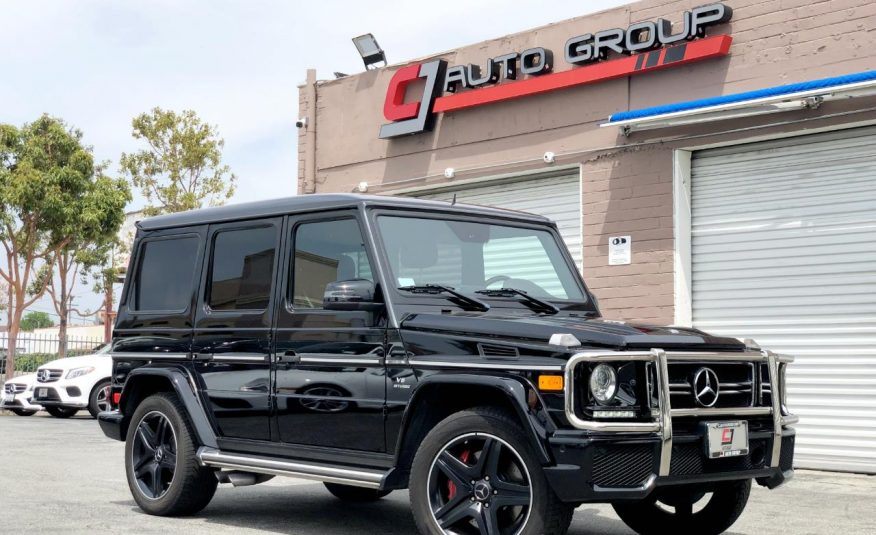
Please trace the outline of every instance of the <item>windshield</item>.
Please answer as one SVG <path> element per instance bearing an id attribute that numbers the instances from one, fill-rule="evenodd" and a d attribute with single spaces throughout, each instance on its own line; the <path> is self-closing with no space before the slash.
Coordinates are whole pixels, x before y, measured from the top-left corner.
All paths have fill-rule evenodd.
<path id="1" fill-rule="evenodd" d="M 555 300 L 587 301 L 553 234 L 545 230 L 475 222 L 382 215 L 377 220 L 396 285 L 400 288 L 430 285 L 443 285 L 462 293 L 474 293 L 481 290 L 509 288 L 522 291 L 534 297 Z"/>

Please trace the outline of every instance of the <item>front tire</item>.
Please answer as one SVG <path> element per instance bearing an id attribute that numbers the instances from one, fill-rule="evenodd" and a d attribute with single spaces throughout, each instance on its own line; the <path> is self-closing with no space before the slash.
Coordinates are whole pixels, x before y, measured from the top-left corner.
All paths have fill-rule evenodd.
<path id="1" fill-rule="evenodd" d="M 89 398 L 88 410 L 92 417 L 97 418 L 98 413 L 110 410 L 110 386 L 111 384 L 109 380 L 105 380 L 98 383 L 91 391 Z"/>
<path id="2" fill-rule="evenodd" d="M 159 393 L 146 398 L 135 410 L 126 436 L 125 457 L 126 474 L 131 492 L 139 507 L 148 514 L 160 516 L 177 516 L 193 514 L 205 508 L 215 493 L 218 483 L 213 470 L 199 465 L 196 458 L 197 444 L 184 407 L 174 395 L 167 393 Z"/>
<path id="3" fill-rule="evenodd" d="M 326 482 L 324 485 L 331 494 L 343 501 L 360 503 L 377 501 L 390 493 L 390 490 L 381 490 L 331 483 Z"/>
<path id="4" fill-rule="evenodd" d="M 12 412 L 18 416 L 26 417 L 35 415 L 38 411 L 34 410 L 14 409 L 10 409 L 11 411 Z"/>
<path id="5" fill-rule="evenodd" d="M 45 409 L 50 415 L 56 418 L 60 418 L 64 419 L 72 417 L 78 413 L 79 409 L 73 408 L 69 408 L 57 406 L 46 406 Z"/>
<path id="6" fill-rule="evenodd" d="M 561 535 L 567 533 L 574 507 L 560 501 L 550 487 L 528 438 L 518 423 L 504 411 L 494 408 L 482 407 L 455 413 L 441 422 L 425 437 L 414 458 L 410 479 L 410 494 L 413 514 L 420 533 L 427 535 L 441 535 L 447 533 L 506 533 L 510 535 Z"/>
<path id="7" fill-rule="evenodd" d="M 694 505 L 705 499 L 706 492 L 682 489 L 668 490 L 640 502 L 613 504 L 613 508 L 624 523 L 640 535 L 657 535 L 665 533 L 695 533 L 699 535 L 716 535 L 724 532 L 734 524 L 744 510 L 750 494 L 751 480 L 746 480 L 716 484 L 711 495 L 701 510 L 694 512 Z"/>

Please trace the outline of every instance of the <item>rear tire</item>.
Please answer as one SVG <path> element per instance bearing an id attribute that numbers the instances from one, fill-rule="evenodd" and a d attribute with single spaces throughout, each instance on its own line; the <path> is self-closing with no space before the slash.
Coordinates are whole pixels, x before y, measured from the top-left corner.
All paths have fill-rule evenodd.
<path id="1" fill-rule="evenodd" d="M 105 411 L 110 410 L 109 399 L 110 386 L 111 384 L 109 380 L 105 380 L 98 383 L 92 390 L 89 397 L 89 401 L 88 410 L 92 417 L 97 418 L 98 413 Z"/>
<path id="2" fill-rule="evenodd" d="M 13 409 L 10 409 L 13 413 L 19 416 L 25 417 L 34 415 L 38 412 L 35 410 Z"/>
<path id="3" fill-rule="evenodd" d="M 692 506 L 703 497 L 704 492 L 693 492 L 685 493 L 684 489 L 678 489 L 671 493 L 665 492 L 639 502 L 613 504 L 613 508 L 624 523 L 640 535 L 658 535 L 666 533 L 695 533 L 699 535 L 715 535 L 723 533 L 734 524 L 743 511 L 747 503 L 751 487 L 751 480 L 718 483 L 714 488 L 710 499 L 701 510 L 693 513 Z M 667 506 L 674 511 L 669 511 Z"/>
<path id="4" fill-rule="evenodd" d="M 70 408 L 55 406 L 46 406 L 45 409 L 50 415 L 56 418 L 60 418 L 64 419 L 69 418 L 75 415 L 79 412 L 79 409 L 74 408 Z"/>
<path id="5" fill-rule="evenodd" d="M 213 469 L 200 466 L 196 458 L 198 446 L 184 406 L 173 394 L 159 393 L 146 398 L 134 412 L 126 435 L 125 456 L 126 475 L 131 492 L 139 507 L 148 514 L 160 516 L 178 516 L 194 514 L 206 507 L 215 493 L 218 483 Z"/>
<path id="6" fill-rule="evenodd" d="M 372 502 L 380 499 L 391 493 L 391 490 L 381 490 L 331 483 L 325 482 L 324 485 L 331 494 L 343 501 L 352 502 Z"/>
<path id="7" fill-rule="evenodd" d="M 419 446 L 413 462 L 409 485 L 412 510 L 419 532 L 424 535 L 442 535 L 448 530 L 470 533 L 510 533 L 516 535 L 562 535 L 567 532 L 574 509 L 574 505 L 561 502 L 549 485 L 530 440 L 516 420 L 503 410 L 490 407 L 480 407 L 453 414 L 434 427 Z"/>

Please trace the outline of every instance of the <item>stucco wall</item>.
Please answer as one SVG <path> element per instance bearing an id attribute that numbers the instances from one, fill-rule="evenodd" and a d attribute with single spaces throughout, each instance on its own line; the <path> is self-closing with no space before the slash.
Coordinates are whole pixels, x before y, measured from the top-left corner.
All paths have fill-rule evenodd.
<path id="1" fill-rule="evenodd" d="M 731 23 L 709 29 L 709 35 L 728 34 L 734 38 L 729 56 L 629 78 L 455 112 L 439 117 L 434 131 L 392 140 L 379 140 L 383 101 L 390 77 L 399 65 L 302 87 L 301 114 L 312 113 L 311 138 L 299 137 L 301 160 L 309 153 L 313 158 L 313 192 L 349 192 L 361 181 L 368 181 L 371 193 L 391 192 L 403 187 L 446 183 L 444 168 L 455 167 L 458 180 L 544 168 L 541 157 L 547 150 L 558 154 L 557 165 L 579 164 L 582 172 L 584 263 L 585 278 L 599 297 L 605 316 L 665 323 L 673 322 L 673 150 L 797 132 L 876 119 L 874 113 L 836 115 L 876 104 L 872 97 L 844 103 L 827 103 L 819 109 L 700 126 L 636 133 L 625 139 L 616 129 L 597 127 L 614 112 L 876 69 L 876 3 L 869 0 L 830 0 L 811 2 L 799 0 L 726 0 L 734 12 Z M 554 51 L 557 72 L 571 68 L 562 59 L 564 40 L 575 35 L 664 17 L 680 25 L 682 12 L 704 2 L 652 0 L 488 41 L 438 55 L 452 64 L 478 63 L 504 52 L 542 45 Z M 607 237 L 619 234 L 633 235 L 633 264 L 626 266 L 607 266 Z M 299 169 L 301 190 L 305 192 L 305 172 Z"/>

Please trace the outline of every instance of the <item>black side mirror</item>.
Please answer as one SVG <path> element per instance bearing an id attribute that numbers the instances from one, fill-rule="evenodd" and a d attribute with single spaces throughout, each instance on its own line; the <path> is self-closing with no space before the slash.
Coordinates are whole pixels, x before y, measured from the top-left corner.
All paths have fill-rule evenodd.
<path id="1" fill-rule="evenodd" d="M 329 310 L 377 310 L 384 304 L 375 301 L 375 283 L 364 279 L 353 279 L 355 280 L 337 281 L 328 283 L 324 291 L 323 308 Z"/>

